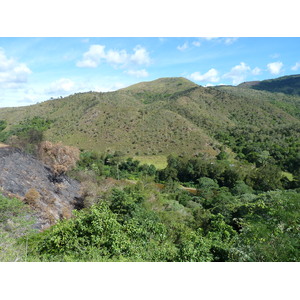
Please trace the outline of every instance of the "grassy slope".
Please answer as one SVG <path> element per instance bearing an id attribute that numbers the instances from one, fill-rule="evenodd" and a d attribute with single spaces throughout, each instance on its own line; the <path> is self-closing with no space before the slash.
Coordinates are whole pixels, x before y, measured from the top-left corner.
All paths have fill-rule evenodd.
<path id="1" fill-rule="evenodd" d="M 295 95 L 290 95 L 282 93 L 273 92 L 267 91 L 257 90 L 241 85 L 237 87 L 227 86 L 222 86 L 218 87 L 218 89 L 234 95 L 259 101 L 263 100 L 265 102 L 269 102 L 274 106 L 286 112 L 291 115 L 300 119 L 300 97 Z"/>
<path id="2" fill-rule="evenodd" d="M 273 79 L 266 80 L 253 82 L 246 82 L 239 85 L 240 87 L 245 88 L 251 88 L 251 89 L 267 91 L 272 92 L 283 93 L 291 95 L 296 95 L 300 96 L 300 75 L 292 75 L 288 76 L 285 76 Z"/>
<path id="3" fill-rule="evenodd" d="M 115 92 L 103 93 L 94 92 L 75 94 L 61 99 L 51 100 L 38 104 L 25 107 L 0 109 L 0 119 L 6 119 L 10 126 L 19 122 L 28 117 L 39 116 L 55 120 L 52 128 L 46 132 L 46 138 L 55 141 L 59 141 L 85 149 L 93 149 L 99 151 L 114 151 L 119 150 L 129 155 L 143 156 L 148 155 L 159 155 L 164 156 L 171 153 L 178 154 L 196 154 L 202 151 L 214 156 L 217 152 L 217 141 L 212 137 L 214 133 L 227 127 L 246 125 L 254 126 L 258 129 L 263 126 L 271 128 L 281 124 L 298 124 L 297 116 L 292 116 L 270 100 L 270 93 L 247 89 L 230 87 L 205 88 L 197 85 L 184 78 L 163 78 L 149 82 L 143 82 Z M 279 100 L 275 97 L 276 102 L 283 104 L 287 103 L 286 98 Z M 294 96 L 296 102 L 300 99 Z M 290 109 L 294 112 L 292 105 Z"/>

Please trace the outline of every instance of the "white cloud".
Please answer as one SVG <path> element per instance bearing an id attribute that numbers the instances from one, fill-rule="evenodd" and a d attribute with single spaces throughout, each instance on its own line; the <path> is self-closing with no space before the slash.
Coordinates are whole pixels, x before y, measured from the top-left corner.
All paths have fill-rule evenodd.
<path id="1" fill-rule="evenodd" d="M 291 69 L 291 70 L 296 71 L 300 68 L 300 62 L 297 62 Z"/>
<path id="2" fill-rule="evenodd" d="M 27 64 L 17 62 L 15 59 L 7 57 L 4 51 L 4 49 L 0 48 L 0 87 L 5 88 L 17 88 L 21 86 L 22 84 L 26 83 L 28 79 L 28 75 L 32 73 L 32 71 L 25 65 Z"/>
<path id="3" fill-rule="evenodd" d="M 198 72 L 196 72 L 192 73 L 189 77 L 193 80 L 203 82 L 217 82 L 219 81 L 218 72 L 216 69 L 213 68 L 204 74 L 203 75 Z"/>
<path id="4" fill-rule="evenodd" d="M 105 51 L 105 45 L 92 45 L 87 52 L 83 53 L 83 59 L 77 62 L 77 67 L 86 67 L 93 68 L 98 67 L 101 62 L 106 62 L 114 66 L 118 66 L 125 67 L 130 64 L 137 65 L 150 65 L 151 61 L 149 54 L 145 48 L 139 45 L 137 45 L 133 50 L 135 51 L 131 54 L 127 53 L 127 51 L 123 49 L 124 50 L 111 50 Z"/>
<path id="5" fill-rule="evenodd" d="M 269 63 L 267 66 L 268 70 L 271 74 L 275 75 L 279 74 L 282 71 L 283 63 L 279 61 L 277 62 Z"/>
<path id="6" fill-rule="evenodd" d="M 256 67 L 251 71 L 253 75 L 260 75 L 262 70 L 260 68 Z"/>
<path id="7" fill-rule="evenodd" d="M 130 57 L 130 61 L 138 65 L 148 65 L 152 62 L 151 61 L 149 54 L 145 48 L 139 45 L 134 48 L 134 55 L 133 53 Z"/>
<path id="8" fill-rule="evenodd" d="M 126 63 L 128 59 L 128 55 L 126 51 L 125 50 L 117 51 L 113 50 L 109 50 L 105 55 L 105 58 L 108 63 L 115 64 L 122 64 Z"/>
<path id="9" fill-rule="evenodd" d="M 224 78 L 228 78 L 232 79 L 232 84 L 235 85 L 236 85 L 244 81 L 245 81 L 246 78 L 251 69 L 248 65 L 243 62 L 239 63 L 241 64 L 235 66 L 227 73 L 223 75 Z"/>
<path id="10" fill-rule="evenodd" d="M 91 45 L 88 51 L 83 54 L 83 59 L 75 64 L 79 67 L 87 67 L 94 68 L 98 66 L 103 58 L 105 58 L 105 50 L 104 52 L 105 46 L 101 45 Z"/>
<path id="11" fill-rule="evenodd" d="M 237 41 L 238 38 L 237 37 L 233 37 L 231 38 L 226 38 L 225 37 L 224 42 L 226 45 L 230 45 Z"/>
<path id="12" fill-rule="evenodd" d="M 140 70 L 131 70 L 125 71 L 126 74 L 137 77 L 138 78 L 148 77 L 149 76 L 148 72 L 144 69 Z"/>
<path id="13" fill-rule="evenodd" d="M 188 43 L 186 42 L 182 45 L 177 46 L 177 48 L 179 51 L 183 51 L 187 49 L 188 47 Z"/>
<path id="14" fill-rule="evenodd" d="M 60 95 L 70 94 L 73 90 L 75 86 L 75 83 L 71 80 L 67 78 L 62 78 L 58 80 L 51 83 L 49 87 L 50 88 L 45 89 L 45 91 L 47 94 Z"/>
<path id="15" fill-rule="evenodd" d="M 200 47 L 201 45 L 202 44 L 198 41 L 193 41 L 192 44 L 196 47 Z"/>

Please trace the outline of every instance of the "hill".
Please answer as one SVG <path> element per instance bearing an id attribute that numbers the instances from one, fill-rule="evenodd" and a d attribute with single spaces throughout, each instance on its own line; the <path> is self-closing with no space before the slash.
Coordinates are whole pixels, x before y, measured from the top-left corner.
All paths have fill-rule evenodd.
<path id="1" fill-rule="evenodd" d="M 162 78 L 153 81 L 140 83 L 118 91 L 105 93 L 92 92 L 75 94 L 61 99 L 50 100 L 34 105 L 16 108 L 0 108 L 0 120 L 6 120 L 8 125 L 6 130 L 10 130 L 14 125 L 27 119 L 37 116 L 52 120 L 52 125 L 45 133 L 46 139 L 53 141 L 58 141 L 84 149 L 110 153 L 116 151 L 120 151 L 128 155 L 167 155 L 171 153 L 181 155 L 197 155 L 201 153 L 211 156 L 217 155 L 224 141 L 218 138 L 218 134 L 232 128 L 250 127 L 256 132 L 263 130 L 273 130 L 279 127 L 300 127 L 298 111 L 299 97 L 272 93 L 264 91 L 257 91 L 240 87 L 203 87 L 183 78 Z"/>
<path id="2" fill-rule="evenodd" d="M 261 81 L 257 81 L 247 82 L 242 83 L 237 87 L 248 88 L 272 92 L 289 94 L 290 95 L 300 95 L 300 75 L 291 75 L 289 76 L 285 76 L 274 79 L 265 80 Z"/>
<path id="3" fill-rule="evenodd" d="M 158 94 L 164 94 L 168 93 L 172 94 L 188 90 L 189 89 L 200 87 L 198 85 L 185 78 L 181 77 L 177 77 L 179 78 L 161 78 L 151 81 L 138 83 L 130 86 L 121 90 L 126 91 L 131 91 L 141 93 L 146 93 L 148 92 Z"/>

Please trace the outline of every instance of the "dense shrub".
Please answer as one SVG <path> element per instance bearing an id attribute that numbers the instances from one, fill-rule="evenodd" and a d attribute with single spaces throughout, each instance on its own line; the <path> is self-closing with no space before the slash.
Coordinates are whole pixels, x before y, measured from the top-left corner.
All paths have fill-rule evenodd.
<path id="1" fill-rule="evenodd" d="M 55 175 L 60 175 L 75 167 L 76 163 L 79 159 L 80 152 L 78 148 L 70 146 L 65 146 L 61 143 L 54 144 L 48 141 L 45 141 L 40 144 L 38 153 L 41 160 L 47 165 L 51 168 Z"/>

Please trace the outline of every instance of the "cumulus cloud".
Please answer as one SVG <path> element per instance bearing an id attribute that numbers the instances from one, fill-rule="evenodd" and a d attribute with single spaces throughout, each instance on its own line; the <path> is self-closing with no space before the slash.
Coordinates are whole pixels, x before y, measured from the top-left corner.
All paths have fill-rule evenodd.
<path id="1" fill-rule="evenodd" d="M 300 62 L 297 62 L 291 69 L 291 70 L 296 71 L 300 68 Z"/>
<path id="2" fill-rule="evenodd" d="M 282 71 L 283 63 L 279 61 L 271 63 L 270 62 L 267 66 L 268 70 L 272 75 L 276 75 L 280 73 Z"/>
<path id="3" fill-rule="evenodd" d="M 45 93 L 49 94 L 58 95 L 64 95 L 68 94 L 72 92 L 75 86 L 75 83 L 71 80 L 67 78 L 62 78 L 58 80 L 51 83 L 49 87 L 50 88 L 45 89 Z"/>
<path id="4" fill-rule="evenodd" d="M 32 72 L 26 65 L 27 64 L 17 62 L 16 60 L 12 58 L 8 58 L 5 53 L 4 49 L 0 48 L 0 87 L 5 88 L 17 88 L 21 86 L 23 84 L 27 82 L 29 74 L 33 73 Z"/>
<path id="5" fill-rule="evenodd" d="M 218 76 L 218 71 L 215 69 L 213 68 L 204 74 L 200 74 L 199 72 L 195 72 L 190 75 L 189 77 L 193 80 L 203 82 L 218 82 L 220 78 Z"/>
<path id="6" fill-rule="evenodd" d="M 107 62 L 111 64 L 122 64 L 126 63 L 128 59 L 128 55 L 126 51 L 125 50 L 117 51 L 113 50 L 109 50 L 104 56 L 103 58 L 106 59 Z"/>
<path id="7" fill-rule="evenodd" d="M 98 67 L 101 62 L 105 62 L 114 66 L 118 66 L 125 67 L 129 65 L 150 65 L 151 61 L 148 51 L 142 46 L 138 45 L 133 49 L 133 53 L 129 53 L 125 50 L 116 50 L 110 49 L 106 51 L 105 46 L 103 45 L 91 45 L 88 51 L 83 54 L 82 60 L 78 61 L 76 65 L 79 67 L 86 67 L 93 68 Z"/>
<path id="8" fill-rule="evenodd" d="M 253 75 L 260 75 L 262 70 L 260 68 L 256 67 L 251 71 Z"/>
<path id="9" fill-rule="evenodd" d="M 91 45 L 88 51 L 83 54 L 83 59 L 75 64 L 79 67 L 87 67 L 94 68 L 98 66 L 100 63 L 102 58 L 103 59 L 106 57 L 104 49 L 105 49 L 105 46 L 101 45 Z"/>
<path id="10" fill-rule="evenodd" d="M 188 47 L 188 43 L 186 42 L 182 45 L 177 46 L 177 48 L 179 51 L 183 51 L 187 49 Z"/>
<path id="11" fill-rule="evenodd" d="M 232 81 L 233 85 L 236 85 L 244 81 L 245 81 L 246 78 L 251 69 L 248 65 L 243 62 L 239 63 L 241 64 L 235 66 L 232 68 L 231 68 L 230 72 L 227 73 L 222 76 L 225 78 L 230 78 Z"/>
<path id="12" fill-rule="evenodd" d="M 131 70 L 125 71 L 126 74 L 137 77 L 138 78 L 142 78 L 147 77 L 149 76 L 148 72 L 144 69 L 140 70 Z"/>
<path id="13" fill-rule="evenodd" d="M 134 52 L 130 57 L 130 61 L 134 63 L 134 64 L 141 65 L 148 65 L 152 62 L 151 61 L 149 54 L 145 48 L 139 45 L 134 48 Z"/>

